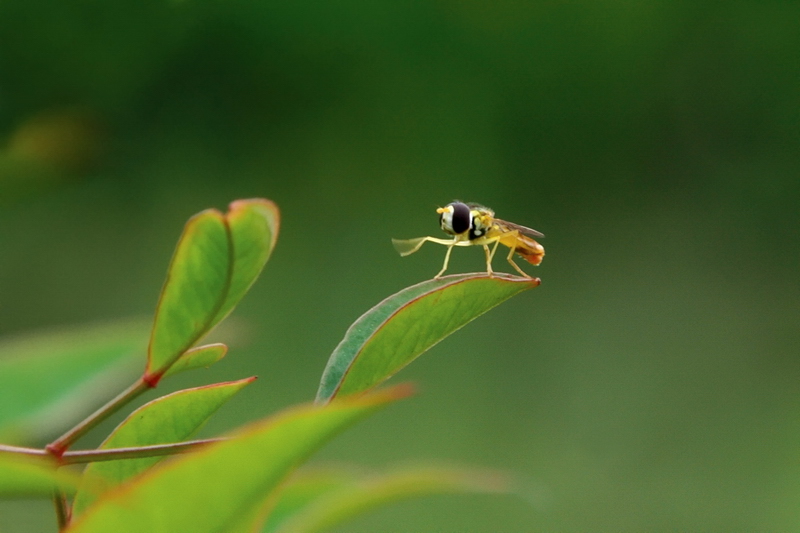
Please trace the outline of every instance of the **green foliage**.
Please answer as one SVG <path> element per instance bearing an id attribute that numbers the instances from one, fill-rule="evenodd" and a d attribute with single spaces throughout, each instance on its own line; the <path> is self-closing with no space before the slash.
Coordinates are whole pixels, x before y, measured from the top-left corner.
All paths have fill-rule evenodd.
<path id="1" fill-rule="evenodd" d="M 215 343 L 190 349 L 182 354 L 169 368 L 165 373 L 164 377 L 176 374 L 185 371 L 204 367 L 207 368 L 220 360 L 227 354 L 227 346 L 220 343 Z"/>
<path id="2" fill-rule="evenodd" d="M 101 445 L 98 449 L 112 449 L 183 441 L 193 435 L 208 419 L 214 412 L 245 386 L 252 382 L 252 378 L 229 383 L 223 383 L 180 391 L 154 400 L 134 411 L 124 422 L 119 425 Z M 145 457 L 147 458 L 97 462 L 91 463 L 84 472 L 93 479 L 101 480 L 110 488 L 143 472 L 164 458 L 162 457 Z M 73 505 L 73 514 L 77 515 L 96 499 L 96 491 L 79 491 Z"/>
<path id="3" fill-rule="evenodd" d="M 288 483 L 263 529 L 264 533 L 311 533 L 327 530 L 371 509 L 394 501 L 431 494 L 474 492 L 508 492 L 511 488 L 510 480 L 494 472 L 435 467 L 431 468 L 411 467 L 381 474 L 360 474 L 350 471 L 318 471 L 302 474 Z"/>
<path id="4" fill-rule="evenodd" d="M 157 380 L 182 355 L 229 313 L 256 279 L 274 247 L 279 229 L 277 206 L 265 200 L 235 201 L 226 215 L 212 209 L 193 216 L 186 225 L 172 260 L 157 309 L 148 354 L 147 373 Z"/>
<path id="5" fill-rule="evenodd" d="M 358 393 L 373 387 L 387 379 L 442 339 L 508 298 L 518 293 L 539 286 L 539 280 L 500 275 L 490 278 L 484 274 L 465 274 L 429 280 L 408 288 L 388 298 L 363 315 L 350 327 L 343 340 L 333 352 L 323 375 L 317 397 L 318 402 L 328 401 L 336 396 Z"/>
<path id="6" fill-rule="evenodd" d="M 48 432 L 63 430 L 62 424 L 74 424 L 82 412 L 85 417 L 86 404 L 96 403 L 98 393 L 107 395 L 122 384 L 119 380 L 129 381 L 141 367 L 141 351 L 146 344 L 147 324 L 140 321 L 127 321 L 30 336 L 3 343 L 0 348 L 0 437 L 4 441 L 31 441 Z"/>
<path id="7" fill-rule="evenodd" d="M 241 430 L 230 440 L 216 444 L 196 454 L 182 457 L 104 497 L 67 531 L 75 533 L 105 532 L 196 533 L 221 531 L 243 511 L 269 498 L 289 472 L 329 439 L 347 426 L 385 404 L 409 393 L 403 388 L 395 388 L 348 401 L 338 402 L 326 408 L 303 406 L 290 409 Z"/>
<path id="8" fill-rule="evenodd" d="M 99 422 L 169 375 L 214 364 L 228 351 L 222 343 L 193 347 L 207 332 L 227 316 L 257 278 L 275 246 L 279 224 L 278 208 L 271 201 L 257 199 L 232 202 L 228 213 L 207 209 L 189 220 L 174 253 L 156 311 L 146 361 L 141 359 L 144 336 L 141 326 L 109 326 L 86 333 L 10 345 L 0 362 L 3 398 L 0 428 L 24 427 L 47 410 L 64 411 L 63 405 L 87 394 L 81 386 L 111 380 L 110 373 L 131 362 L 131 351 L 146 369 L 136 382 L 83 421 L 67 417 L 73 428 L 42 450 L 0 445 L 0 494 L 7 496 L 53 495 L 61 530 L 76 533 L 106 532 L 181 532 L 320 531 L 370 509 L 401 498 L 440 492 L 509 492 L 510 485 L 495 474 L 453 469 L 406 469 L 383 475 L 365 476 L 346 471 L 313 476 L 290 476 L 319 448 L 348 426 L 412 392 L 406 384 L 375 391 L 377 386 L 443 338 L 511 296 L 539 285 L 539 281 L 503 275 L 467 274 L 423 282 L 387 298 L 356 321 L 331 356 L 315 404 L 292 407 L 236 430 L 222 439 L 187 441 L 211 415 L 254 378 L 178 391 L 153 400 L 131 413 L 96 450 L 71 451 L 72 445 Z M 61 466 L 90 462 L 80 477 Z M 70 514 L 65 495 L 76 493 Z M 32 388 L 35 383 L 47 383 L 49 387 Z M 182 453 L 167 462 L 162 458 Z"/>
<path id="9" fill-rule="evenodd" d="M 0 497 L 17 497 L 50 496 L 55 488 L 70 493 L 76 491 L 79 481 L 79 476 L 69 471 L 55 470 L 53 461 L 40 458 L 23 458 L 0 455 Z"/>

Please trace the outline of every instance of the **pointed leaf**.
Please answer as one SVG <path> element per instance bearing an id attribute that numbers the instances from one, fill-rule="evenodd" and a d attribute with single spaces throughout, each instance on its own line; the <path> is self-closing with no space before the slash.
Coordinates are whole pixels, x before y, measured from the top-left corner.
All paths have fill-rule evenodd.
<path id="1" fill-rule="evenodd" d="M 273 202 L 261 199 L 233 201 L 226 216 L 216 210 L 206 210 L 192 217 L 187 223 L 172 259 L 156 312 L 148 354 L 147 375 L 156 382 L 172 364 L 231 311 L 258 276 L 274 247 L 278 232 L 279 211 Z"/>
<path id="2" fill-rule="evenodd" d="M 286 488 L 263 530 L 266 533 L 313 533 L 330 529 L 378 507 L 408 498 L 442 493 L 507 493 L 511 491 L 511 484 L 507 477 L 498 472 L 445 468 L 410 468 L 375 476 L 357 476 L 342 472 L 337 479 L 329 473 L 309 479 L 294 480 Z M 305 501 L 305 505 L 297 506 L 289 517 L 283 514 L 284 520 L 279 521 L 282 502 L 286 498 L 294 500 L 295 504 Z"/>
<path id="3" fill-rule="evenodd" d="M 110 531 L 118 533 L 209 533 L 223 531 L 239 517 L 260 505 L 288 474 L 318 448 L 349 425 L 391 402 L 410 394 L 408 386 L 395 388 L 319 406 L 307 405 L 289 409 L 265 420 L 252 424 L 229 440 L 214 444 L 194 454 L 182 456 L 160 465 L 102 497 L 66 530 L 71 533 L 104 533 Z"/>
<path id="4" fill-rule="evenodd" d="M 182 354 L 169 368 L 165 373 L 164 377 L 176 374 L 185 371 L 199 368 L 208 367 L 222 359 L 226 354 L 228 349 L 226 345 L 219 343 L 215 343 L 190 349 Z"/>
<path id="5" fill-rule="evenodd" d="M 123 421 L 101 445 L 99 449 L 109 449 L 179 442 L 187 439 L 195 433 L 222 405 L 256 378 L 250 378 L 242 380 L 206 386 L 179 391 L 154 400 L 137 409 Z M 91 463 L 84 472 L 93 479 L 101 480 L 110 488 L 145 471 L 166 457 L 151 457 L 147 458 L 118 460 Z M 76 496 L 72 512 L 77 515 L 97 498 L 97 489 L 90 492 L 80 490 Z"/>
<path id="6" fill-rule="evenodd" d="M 49 437 L 66 428 L 88 414 L 141 370 L 141 359 L 145 351 L 147 335 L 147 323 L 143 321 L 128 320 L 101 325 L 85 326 L 51 332 L 39 333 L 6 341 L 0 345 L 0 439 L 5 442 L 25 442 Z"/>
<path id="7" fill-rule="evenodd" d="M 337 396 L 354 394 L 367 390 L 386 380 L 428 349 L 453 332 L 510 297 L 539 285 L 540 280 L 499 274 L 489 277 L 485 274 L 463 274 L 429 280 L 407 288 L 386 299 L 360 317 L 347 331 L 344 338 L 331 355 L 323 374 L 317 396 L 317 402 L 325 402 Z"/>
<path id="8" fill-rule="evenodd" d="M 6 498 L 13 497 L 51 497 L 56 488 L 68 493 L 74 492 L 80 478 L 76 473 L 63 469 L 57 469 L 51 461 L 8 456 L 2 455 L 0 459 L 0 497 Z"/>

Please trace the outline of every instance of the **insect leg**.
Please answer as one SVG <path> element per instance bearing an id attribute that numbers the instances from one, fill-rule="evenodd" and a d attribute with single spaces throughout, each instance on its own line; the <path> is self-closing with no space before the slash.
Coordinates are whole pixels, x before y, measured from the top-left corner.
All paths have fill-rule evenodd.
<path id="1" fill-rule="evenodd" d="M 393 246 L 401 256 L 406 256 L 418 251 L 425 242 L 431 242 L 448 246 L 452 245 L 452 240 L 448 240 L 431 237 L 422 237 L 420 238 L 410 239 L 406 240 L 392 239 Z"/>
<path id="2" fill-rule="evenodd" d="M 490 261 L 492 260 L 500 242 L 500 241 L 498 238 L 496 241 L 495 239 L 495 244 L 493 248 L 489 259 Z"/>
<path id="3" fill-rule="evenodd" d="M 450 255 L 454 246 L 455 246 L 456 241 L 453 241 L 448 247 L 445 257 L 444 263 L 442 268 L 434 277 L 434 279 L 439 279 L 446 270 L 448 266 Z"/>
<path id="4" fill-rule="evenodd" d="M 516 241 L 513 246 L 510 247 L 509 253 L 507 257 L 508 262 L 523 276 L 530 279 L 532 277 L 522 270 L 513 260 L 513 255 L 516 250 Z"/>
<path id="5" fill-rule="evenodd" d="M 483 247 L 485 252 L 486 257 L 487 273 L 489 277 L 493 277 L 493 270 L 491 264 L 491 262 L 494 250 L 490 253 L 488 245 L 484 243 Z M 496 248 L 497 243 L 496 241 L 495 248 Z"/>

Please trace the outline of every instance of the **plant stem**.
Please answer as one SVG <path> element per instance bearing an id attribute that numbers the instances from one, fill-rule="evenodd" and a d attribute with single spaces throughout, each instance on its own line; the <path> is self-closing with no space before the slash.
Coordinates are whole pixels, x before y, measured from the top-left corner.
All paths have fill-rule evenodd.
<path id="1" fill-rule="evenodd" d="M 220 442 L 226 439 L 205 439 L 199 440 L 135 447 L 116 448 L 100 450 L 94 450 L 68 451 L 63 454 L 60 461 L 62 465 L 76 464 L 103 461 L 142 458 L 187 453 L 197 450 L 209 444 Z"/>
<path id="2" fill-rule="evenodd" d="M 52 457 L 46 450 L 38 449 L 14 446 L 10 445 L 0 444 L 0 454 L 6 453 L 9 454 L 16 454 L 29 456 L 42 457 Z"/>
<path id="3" fill-rule="evenodd" d="M 61 457 L 72 444 L 108 417 L 144 392 L 151 388 L 151 384 L 140 377 L 137 381 L 117 396 L 64 434 L 56 440 L 46 446 L 46 450 L 57 458 Z"/>
<path id="4" fill-rule="evenodd" d="M 56 512 L 56 514 L 59 531 L 63 531 L 69 524 L 69 508 L 67 502 L 66 496 L 62 491 L 57 489 L 53 495 L 53 500 Z"/>
<path id="5" fill-rule="evenodd" d="M 188 453 L 201 448 L 206 445 L 227 440 L 223 438 L 206 439 L 142 446 L 92 450 L 65 451 L 58 461 L 58 465 L 65 465 L 104 461 L 153 457 L 176 454 Z M 32 457 L 52 458 L 52 454 L 45 450 L 0 444 L 0 454 L 14 454 Z"/>

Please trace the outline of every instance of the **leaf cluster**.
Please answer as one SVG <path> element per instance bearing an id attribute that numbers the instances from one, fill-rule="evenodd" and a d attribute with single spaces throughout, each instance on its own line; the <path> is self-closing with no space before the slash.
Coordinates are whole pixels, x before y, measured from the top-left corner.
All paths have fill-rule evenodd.
<path id="1" fill-rule="evenodd" d="M 0 444 L 0 496 L 53 496 L 60 529 L 70 533 L 110 532 L 307 532 L 324 530 L 371 508 L 401 498 L 429 493 L 474 491 L 493 492 L 512 490 L 509 480 L 495 473 L 443 468 L 407 468 L 381 474 L 361 474 L 346 470 L 299 468 L 320 447 L 355 422 L 412 393 L 408 384 L 378 389 L 382 383 L 437 342 L 511 296 L 538 285 L 539 281 L 502 275 L 467 274 L 426 281 L 392 295 L 368 311 L 352 325 L 325 367 L 315 402 L 291 407 L 250 423 L 219 439 L 192 440 L 193 436 L 222 405 L 254 381 L 253 377 L 183 390 L 157 398 L 130 413 L 96 450 L 74 450 L 74 445 L 90 430 L 140 395 L 179 372 L 210 366 L 227 354 L 224 344 L 200 344 L 204 336 L 230 313 L 258 277 L 274 249 L 279 230 L 279 210 L 271 200 L 255 199 L 232 202 L 226 214 L 210 208 L 188 220 L 170 263 L 145 350 L 146 326 L 139 323 L 117 324 L 19 340 L 0 347 L 0 438 L 16 444 Z M 108 396 L 144 362 L 144 369 L 131 384 L 85 419 L 73 420 L 88 405 L 97 405 L 100 393 Z M 42 449 L 20 446 L 66 422 L 69 429 Z M 87 464 L 82 471 L 75 470 L 75 464 Z"/>

